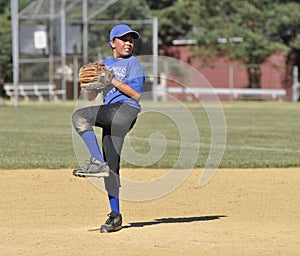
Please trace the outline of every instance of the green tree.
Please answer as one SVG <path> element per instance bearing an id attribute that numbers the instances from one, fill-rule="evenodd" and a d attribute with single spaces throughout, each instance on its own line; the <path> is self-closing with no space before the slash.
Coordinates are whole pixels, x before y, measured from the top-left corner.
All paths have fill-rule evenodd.
<path id="1" fill-rule="evenodd" d="M 213 55 L 225 55 L 232 59 L 237 59 L 246 63 L 248 68 L 250 83 L 250 87 L 259 87 L 259 65 L 271 54 L 275 51 L 295 51 L 300 52 L 300 5 L 299 1 L 284 0 L 248 0 L 244 1 L 238 0 L 146 0 L 154 16 L 158 17 L 159 21 L 159 37 L 161 45 L 168 46 L 172 44 L 173 39 L 183 38 L 190 38 L 197 39 L 198 45 L 194 50 L 198 55 L 204 53 L 203 57 Z M 10 0 L 0 0 L 0 76 L 5 76 L 6 80 L 10 80 L 12 76 L 11 22 L 10 11 Z M 107 11 L 107 19 L 124 17 L 122 18 L 134 19 L 137 11 L 140 15 L 145 12 L 145 19 L 147 16 L 147 10 L 144 10 L 144 6 L 135 4 L 136 0 L 127 0 L 126 11 L 121 13 L 113 8 Z M 19 8 L 20 10 L 33 1 L 31 0 L 19 0 Z M 233 38 L 243 38 L 243 42 L 236 42 Z M 131 5 L 141 9 L 132 11 Z M 143 49 L 147 42 L 143 42 L 143 45 L 139 48 Z M 97 38 L 99 37 L 99 31 L 96 27 L 94 31 L 98 31 Z M 136 28 L 142 30 L 143 26 Z"/>
<path id="2" fill-rule="evenodd" d="M 277 51 L 283 51 L 287 52 L 295 47 L 299 47 L 300 37 L 300 4 L 296 3 L 280 3 L 280 1 L 264 0 L 253 0 L 243 1 L 233 0 L 213 1 L 197 0 L 198 7 L 192 17 L 195 28 L 194 36 L 198 41 L 200 47 L 205 48 L 204 52 L 206 56 L 213 55 L 225 55 L 232 59 L 237 59 L 243 61 L 247 66 L 249 77 L 249 87 L 259 87 L 260 73 L 259 65 L 264 61 L 266 57 Z M 242 41 L 236 39 L 242 39 Z"/>
<path id="3" fill-rule="evenodd" d="M 197 39 L 198 45 L 193 48 L 195 55 L 203 58 L 214 55 L 222 56 L 226 56 L 231 59 L 235 59 L 240 60 L 246 64 L 249 76 L 249 87 L 259 87 L 260 77 L 260 65 L 266 58 L 276 51 L 290 52 L 300 49 L 300 5 L 299 1 L 280 0 L 248 0 L 244 1 L 236 0 L 167 0 L 161 1 L 149 0 L 147 1 L 155 16 L 159 17 L 159 36 L 161 45 L 168 46 L 172 44 L 172 40 L 183 37 L 187 37 Z"/>
<path id="4" fill-rule="evenodd" d="M 156 1 L 147 1 L 149 5 L 152 10 L 154 16 L 158 17 L 159 23 L 159 38 L 162 46 L 167 46 L 172 45 L 172 41 L 177 38 L 189 36 L 193 28 L 193 24 L 190 15 L 191 17 L 192 3 L 195 1 L 189 0 L 172 0 Z"/>
<path id="5" fill-rule="evenodd" d="M 7 82 L 7 80 L 11 80 L 12 74 L 12 68 L 11 39 L 11 30 L 10 9 L 10 1 L 6 0 L 0 0 L 0 46 L 1 44 L 0 51 L 0 77 L 4 77 Z"/>
<path id="6" fill-rule="evenodd" d="M 9 0 L 0 0 L 0 46 L 1 44 L 0 51 L 0 76 L 4 77 L 6 81 L 12 81 L 12 39 L 11 16 L 11 1 Z M 31 0 L 19 0 L 19 9 L 23 8 L 31 2 Z"/>

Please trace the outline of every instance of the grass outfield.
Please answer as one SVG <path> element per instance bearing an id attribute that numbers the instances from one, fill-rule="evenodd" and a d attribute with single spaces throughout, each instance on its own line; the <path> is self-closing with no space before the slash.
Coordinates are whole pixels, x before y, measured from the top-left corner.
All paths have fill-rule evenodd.
<path id="1" fill-rule="evenodd" d="M 296 103 L 264 102 L 246 102 L 222 103 L 226 121 L 226 149 L 219 167 L 224 168 L 300 167 L 299 135 L 300 125 L 300 105 Z M 4 105 L 0 105 L 0 169 L 33 168 L 48 168 L 53 169 L 78 167 L 78 162 L 73 148 L 71 117 L 77 102 L 66 102 L 32 102 L 28 103 L 20 102 L 19 108 L 15 108 L 8 102 Z M 153 111 L 146 114 L 142 114 L 129 136 L 132 147 L 141 157 L 152 150 L 149 141 L 150 135 L 158 133 L 163 134 L 166 141 L 166 149 L 158 160 L 142 167 L 159 168 L 172 168 L 182 150 L 181 137 L 178 125 L 167 116 L 163 114 L 165 109 L 177 112 L 172 103 L 165 103 L 143 102 L 145 106 L 157 107 L 157 112 Z M 199 103 L 189 103 L 185 105 L 197 124 L 200 138 L 200 150 L 195 167 L 203 167 L 209 154 L 211 137 L 210 122 L 205 110 Z M 123 167 L 136 167 L 125 159 L 121 161 Z M 183 149 L 186 152 L 193 152 L 193 146 Z"/>

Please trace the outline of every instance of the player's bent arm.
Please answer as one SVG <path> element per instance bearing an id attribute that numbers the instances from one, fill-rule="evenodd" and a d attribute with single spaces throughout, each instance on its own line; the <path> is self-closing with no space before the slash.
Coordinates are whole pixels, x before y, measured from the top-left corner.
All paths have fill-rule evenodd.
<path id="1" fill-rule="evenodd" d="M 141 94 L 136 91 L 129 86 L 129 85 L 118 80 L 114 78 L 112 80 L 112 84 L 118 89 L 125 94 L 135 100 L 139 101 L 141 97 Z"/>
<path id="2" fill-rule="evenodd" d="M 89 101 L 90 101 L 94 100 L 97 96 L 98 95 L 98 91 L 95 89 L 93 90 L 86 90 L 85 93 L 86 91 L 86 96 Z"/>

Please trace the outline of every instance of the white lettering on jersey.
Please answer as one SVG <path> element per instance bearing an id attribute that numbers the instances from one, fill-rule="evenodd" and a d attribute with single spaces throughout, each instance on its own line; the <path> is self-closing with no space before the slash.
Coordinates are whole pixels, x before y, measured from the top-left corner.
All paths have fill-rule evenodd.
<path id="1" fill-rule="evenodd" d="M 123 81 L 126 76 L 126 67 L 124 66 L 114 66 L 112 67 L 111 67 L 114 73 L 114 77 L 118 80 Z"/>

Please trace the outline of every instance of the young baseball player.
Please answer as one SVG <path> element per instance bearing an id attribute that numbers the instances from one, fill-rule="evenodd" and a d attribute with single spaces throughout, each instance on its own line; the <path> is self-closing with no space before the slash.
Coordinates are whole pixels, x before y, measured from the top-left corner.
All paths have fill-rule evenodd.
<path id="1" fill-rule="evenodd" d="M 73 126 L 83 140 L 89 151 L 91 157 L 89 165 L 72 171 L 75 176 L 84 177 L 104 177 L 105 187 L 107 191 L 111 210 L 107 220 L 100 228 L 100 233 L 118 231 L 122 226 L 122 216 L 120 210 L 119 197 L 120 177 L 119 179 L 120 157 L 125 135 L 127 134 L 134 125 L 139 112 L 141 111 L 141 107 L 139 103 L 143 90 L 146 73 L 138 60 L 133 54 L 135 40 L 140 38 L 139 32 L 133 30 L 125 24 L 121 24 L 116 26 L 111 30 L 109 44 L 112 50 L 112 57 L 105 59 L 103 63 L 108 69 L 113 71 L 114 76 L 109 87 L 102 90 L 103 96 L 103 105 L 97 106 L 92 106 L 76 110 L 73 114 L 72 118 Z M 94 126 L 103 128 L 102 137 L 102 155 L 93 127 Z M 85 91 L 89 101 L 96 98 L 99 92 L 97 89 Z"/>

